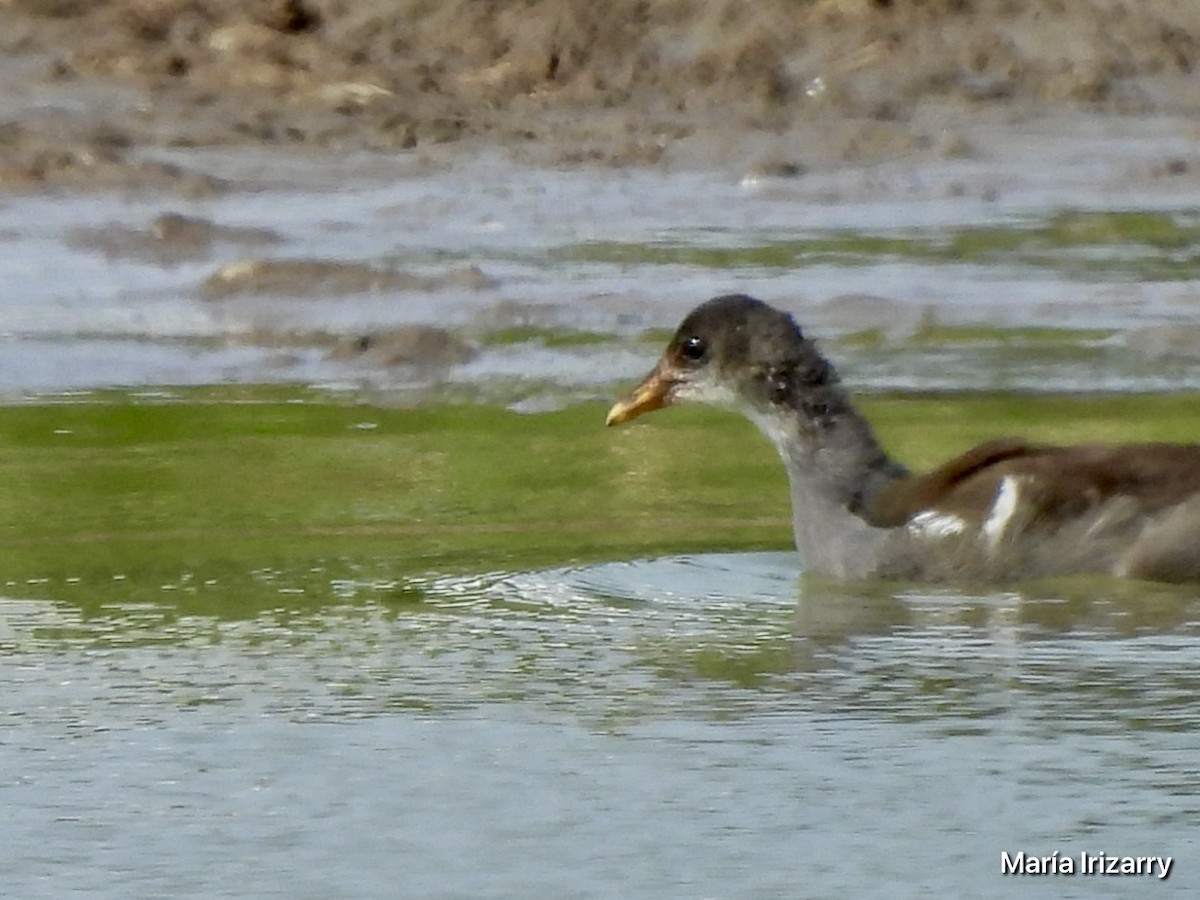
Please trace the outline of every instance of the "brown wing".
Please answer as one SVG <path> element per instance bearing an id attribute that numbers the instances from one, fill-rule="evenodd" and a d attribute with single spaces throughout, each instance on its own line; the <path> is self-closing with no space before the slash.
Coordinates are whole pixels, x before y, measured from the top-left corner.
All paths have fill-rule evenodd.
<path id="1" fill-rule="evenodd" d="M 944 508 L 948 496 L 956 492 L 975 494 L 979 492 L 979 476 L 1001 463 L 1043 454 L 1047 450 L 1016 438 L 1000 438 L 983 443 L 924 474 L 910 476 L 893 484 L 883 491 L 863 513 L 863 517 L 875 527 L 898 527 L 923 510 Z M 962 487 L 973 482 L 972 490 L 964 492 Z M 987 480 L 994 485 L 997 476 Z"/>
<path id="2" fill-rule="evenodd" d="M 1057 449 L 1040 457 L 1014 464 L 1010 474 L 1029 475 L 1022 483 L 1031 487 L 1029 500 L 1036 502 L 1036 516 L 1051 523 L 1065 521 L 1118 498 L 1131 504 L 1143 514 L 1150 514 L 1178 504 L 1200 491 L 1200 446 L 1173 444 L 1132 444 L 1128 445 L 1084 445 Z"/>
<path id="3" fill-rule="evenodd" d="M 880 495 L 865 518 L 878 527 L 898 527 L 923 510 L 938 510 L 977 524 L 988 518 L 1001 481 L 1005 476 L 1019 476 L 1021 485 L 1022 520 L 1051 524 L 1069 521 L 1119 497 L 1146 514 L 1175 505 L 1200 491 L 1200 445 L 1154 443 L 1119 445 L 1081 445 L 1061 448 L 1033 445 L 1017 439 L 1000 439 L 984 443 L 929 472 L 897 482 Z"/>

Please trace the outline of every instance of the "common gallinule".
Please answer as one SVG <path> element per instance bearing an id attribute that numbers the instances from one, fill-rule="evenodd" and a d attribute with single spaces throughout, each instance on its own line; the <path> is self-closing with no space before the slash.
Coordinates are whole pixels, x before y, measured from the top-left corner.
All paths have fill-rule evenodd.
<path id="1" fill-rule="evenodd" d="M 726 295 L 701 304 L 684 319 L 653 371 L 608 413 L 607 424 L 615 425 L 676 402 L 702 402 L 734 409 L 752 420 L 777 448 L 790 480 L 795 542 L 807 569 L 840 578 L 889 577 L 937 579 L 968 578 L 1000 579 L 1068 573 L 1097 572 L 1162 581 L 1200 580 L 1200 446 L 1159 443 L 1054 447 L 1008 438 L 986 442 L 926 473 L 913 474 L 883 451 L 869 423 L 855 408 L 831 364 L 786 313 L 745 295 Z"/>

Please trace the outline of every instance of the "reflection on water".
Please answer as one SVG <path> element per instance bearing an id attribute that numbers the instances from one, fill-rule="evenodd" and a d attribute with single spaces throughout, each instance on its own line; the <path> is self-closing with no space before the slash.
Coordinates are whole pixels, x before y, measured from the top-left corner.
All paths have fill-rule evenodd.
<path id="1" fill-rule="evenodd" d="M 850 589 L 802 578 L 790 553 L 684 557 L 528 572 L 399 580 L 278 572 L 226 589 L 275 591 L 276 603 L 247 595 L 248 617 L 213 616 L 181 594 L 173 603 L 124 602 L 110 592 L 102 607 L 15 598 L 0 602 L 0 677 L 6 702 L 0 735 L 7 761 L 0 800 L 9 812 L 7 885 L 15 896 L 397 896 L 443 897 L 892 896 L 1025 896 L 1037 882 L 1056 896 L 1128 895 L 1133 887 L 1116 879 L 1015 880 L 999 876 L 1000 851 L 1173 855 L 1177 866 L 1164 890 L 1196 888 L 1194 824 L 1200 811 L 1195 742 L 1200 729 L 1200 598 L 1195 591 L 1079 581 L 1015 591 L 948 592 L 893 585 Z M 295 582 L 306 586 L 302 604 L 280 590 Z"/>

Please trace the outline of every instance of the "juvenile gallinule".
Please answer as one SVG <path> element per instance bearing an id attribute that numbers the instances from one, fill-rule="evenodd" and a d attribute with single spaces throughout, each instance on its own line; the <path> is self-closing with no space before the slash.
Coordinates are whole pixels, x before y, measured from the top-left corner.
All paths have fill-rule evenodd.
<path id="1" fill-rule="evenodd" d="M 891 577 L 937 579 L 968 578 L 1001 579 L 1079 572 L 1097 572 L 1162 581 L 1200 580 L 1200 446 L 1156 443 L 1054 447 L 1008 437 L 984 443 L 924 474 L 914 474 L 888 456 L 840 383 L 833 367 L 788 315 L 748 296 L 728 294 L 701 304 L 684 319 L 653 371 L 608 413 L 607 424 L 615 425 L 676 402 L 703 402 L 737 410 L 754 422 L 777 448 L 789 476 L 795 541 L 807 569 L 840 578 Z"/>

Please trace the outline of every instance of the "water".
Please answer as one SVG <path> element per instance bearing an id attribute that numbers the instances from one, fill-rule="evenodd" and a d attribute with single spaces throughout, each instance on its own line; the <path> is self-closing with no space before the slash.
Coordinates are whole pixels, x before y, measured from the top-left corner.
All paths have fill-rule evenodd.
<path id="1" fill-rule="evenodd" d="M 3 671 L 7 890 L 21 897 L 99 896 L 725 897 L 962 896 L 1125 896 L 1142 890 L 1125 879 L 1001 877 L 1000 851 L 1172 855 L 1176 869 L 1156 890 L 1182 895 L 1197 886 L 1195 821 L 1200 812 L 1194 737 L 1200 720 L 1200 597 L 1181 590 L 1037 599 L 1016 593 L 878 592 L 874 597 L 798 583 L 795 559 L 782 553 L 699 556 L 529 572 L 413 579 L 420 604 L 396 603 L 395 584 L 338 579 L 303 610 L 287 602 L 240 620 L 167 613 L 152 604 L 112 604 L 86 617 L 67 604 L 9 600 L 4 604 Z"/>
<path id="2" fill-rule="evenodd" d="M 1064 210 L 1101 214 L 1158 213 L 1194 225 L 1196 204 L 1190 176 L 1153 176 L 1163 159 L 1191 159 L 1190 122 L 1173 119 L 1084 119 L 1060 122 L 1058 130 L 996 129 L 980 157 L 902 162 L 808 174 L 798 179 L 744 180 L 740 171 L 534 170 L 488 156 L 431 162 L 407 155 L 305 162 L 243 150 L 161 153 L 164 160 L 231 179 L 243 189 L 201 198 L 56 195 L 8 198 L 0 210 L 0 390 L 8 395 L 113 386 L 279 381 L 408 389 L 435 381 L 482 393 L 502 382 L 548 380 L 575 398 L 597 396 L 644 369 L 653 348 L 629 345 L 643 328 L 671 328 L 691 306 L 713 294 L 735 290 L 755 293 L 796 311 L 815 336 L 834 338 L 850 329 L 877 328 L 901 338 L 924 316 L 951 323 L 1114 329 L 1112 348 L 1087 366 L 1025 373 L 1019 364 L 980 372 L 970 351 L 947 371 L 943 348 L 905 347 L 883 366 L 871 353 L 849 353 L 848 382 L 872 387 L 1074 389 L 1105 375 L 1105 388 L 1154 390 L 1200 385 L 1195 339 L 1160 357 L 1122 338 L 1145 328 L 1200 326 L 1193 278 L 1158 271 L 1191 258 L 1186 231 L 1175 246 L 1134 246 L 1099 237 L 1097 244 L 1048 246 L 1034 267 L 1015 248 L 1002 246 L 994 256 L 957 261 L 872 252 L 796 268 L 745 264 L 723 267 L 591 259 L 588 248 L 613 242 L 630 247 L 746 248 L 763 242 L 810 241 L 836 234 L 909 237 L 934 244 L 965 229 L 988 228 L 1002 234 L 1040 226 Z M 252 295 L 207 299 L 203 285 L 221 266 L 253 258 L 340 260 L 438 278 L 474 265 L 491 280 L 486 284 L 391 289 L 327 298 Z M 474 360 L 432 373 L 331 358 L 321 347 L 288 344 L 295 335 L 323 331 L 349 333 L 414 324 L 450 327 L 481 346 Z M 527 324 L 585 330 L 615 338 L 601 349 L 496 346 L 487 339 L 494 329 Z M 197 245 L 153 240 L 155 221 L 166 213 L 198 218 L 226 230 Z"/>
<path id="3" fill-rule="evenodd" d="M 499 472 L 504 457 L 460 425 L 448 433 L 471 448 L 415 443 L 428 429 L 366 407 L 345 423 L 336 409 L 291 421 L 276 409 L 250 428 L 183 397 L 189 414 L 153 430 L 133 418 L 6 419 L 3 566 L 0 576 L 0 778 L 6 894 L 16 897 L 808 898 L 1193 895 L 1198 886 L 1195 822 L 1200 818 L 1200 593 L 1092 581 L 998 589 L 839 588 L 803 580 L 791 553 L 653 555 L 688 532 L 700 482 L 668 480 L 678 445 L 600 435 L 548 455 L 577 425 L 544 436 L 539 454 L 611 465 L 560 481 L 526 475 L 460 496 L 455 454 Z M 1192 279 L 1138 279 L 1111 267 L 1084 278 L 1009 260 L 950 264 L 884 257 L 803 269 L 599 262 L 570 254 L 597 241 L 734 248 L 756 240 L 804 240 L 836 228 L 888 233 L 1042 222 L 1061 208 L 1194 214 L 1195 193 L 1141 176 L 1159 158 L 1192 152 L 1187 122 L 1089 119 L 1058 133 L 998 134 L 986 158 L 904 163 L 753 184 L 730 172 L 530 171 L 487 157 L 432 168 L 402 159 L 317 164 L 213 153 L 210 169 L 260 187 L 207 198 L 11 197 L 0 208 L 0 394 L 38 406 L 55 394 L 130 385 L 172 399 L 175 384 L 301 382 L 377 401 L 388 391 L 451 385 L 530 411 L 613 394 L 648 368 L 656 348 L 634 341 L 641 329 L 670 327 L 698 299 L 738 289 L 790 304 L 821 335 L 877 327 L 901 335 L 930 310 L 940 322 L 1114 328 L 1072 355 L 1021 356 L 1002 346 L 847 349 L 849 382 L 873 387 L 1164 390 L 1200 385 L 1196 354 L 1137 355 L 1122 340 L 1127 330 L 1200 325 Z M 431 274 L 477 264 L 495 284 L 326 298 L 202 298 L 201 284 L 218 266 L 250 256 L 349 259 Z M 247 332 L 348 331 L 417 323 L 452 326 L 481 344 L 475 359 L 434 374 L 331 360 L 319 347 L 246 343 Z M 98 232 L 145 229 L 165 211 L 276 233 L 269 248 L 220 241 L 194 258 L 171 261 L 97 250 Z M 1174 856 L 1171 879 L 1001 876 L 1004 851 Z M 601 346 L 487 345 L 485 331 L 518 323 L 612 334 Z M 603 540 L 625 513 L 651 558 L 568 563 L 615 555 Z M 673 493 L 660 538 L 634 512 L 654 483 Z M 729 507 L 703 508 L 705 534 L 723 530 Z M 569 494 L 583 509 L 532 525 Z M 525 552 L 566 517 L 580 526 Z M 510 423 L 500 447 L 526 446 Z M 548 402 L 527 385 L 553 384 Z"/>

